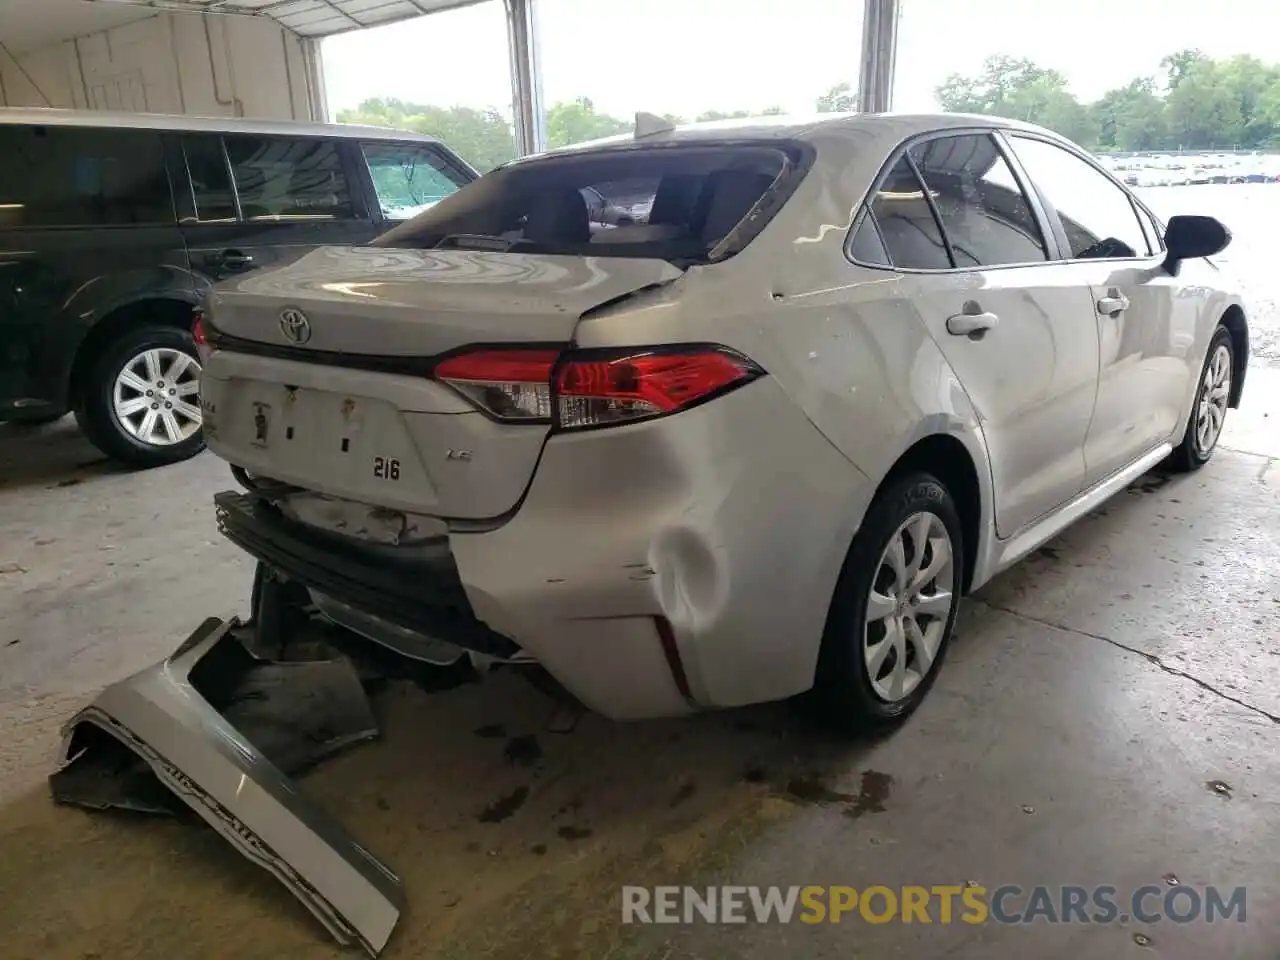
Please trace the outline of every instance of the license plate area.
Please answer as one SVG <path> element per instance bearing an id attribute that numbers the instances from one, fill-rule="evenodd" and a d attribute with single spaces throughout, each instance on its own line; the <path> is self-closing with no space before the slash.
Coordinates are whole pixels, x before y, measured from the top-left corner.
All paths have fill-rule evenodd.
<path id="1" fill-rule="evenodd" d="M 255 465 L 271 476 L 327 491 L 342 492 L 368 502 L 403 501 L 408 497 L 427 508 L 435 499 L 420 457 L 398 410 L 388 401 L 334 392 L 247 380 L 232 380 L 224 395 L 224 408 L 218 414 L 221 444 L 244 454 L 245 466 Z"/>

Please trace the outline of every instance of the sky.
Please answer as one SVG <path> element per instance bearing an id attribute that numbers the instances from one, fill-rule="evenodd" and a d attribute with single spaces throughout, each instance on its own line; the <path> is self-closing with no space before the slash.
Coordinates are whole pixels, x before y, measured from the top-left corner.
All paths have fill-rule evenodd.
<path id="1" fill-rule="evenodd" d="M 761 109 L 775 104 L 799 113 L 813 112 L 815 98 L 839 82 L 857 83 L 862 0 L 536 0 L 544 94 L 547 103 L 587 96 L 602 110 L 627 118 L 639 110 L 692 117 L 706 110 Z M 1077 97 L 1089 101 L 1139 75 L 1158 75 L 1164 54 L 1195 46 L 1216 57 L 1245 53 L 1280 63 L 1280 0 L 903 0 L 893 109 L 919 111 L 937 109 L 932 90 L 950 73 L 976 73 L 987 56 L 999 53 L 1025 57 L 1066 74 Z M 492 106 L 510 114 L 510 91 L 504 17 L 500 0 L 488 0 L 473 6 L 326 40 L 323 49 L 330 109 L 334 112 L 378 95 L 441 105 Z"/>

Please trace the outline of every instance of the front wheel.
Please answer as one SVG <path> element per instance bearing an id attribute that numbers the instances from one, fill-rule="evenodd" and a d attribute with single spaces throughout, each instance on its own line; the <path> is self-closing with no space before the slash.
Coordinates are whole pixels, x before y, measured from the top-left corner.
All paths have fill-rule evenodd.
<path id="1" fill-rule="evenodd" d="M 1192 409 L 1183 438 L 1170 459 L 1175 468 L 1184 471 L 1197 470 L 1211 458 L 1220 438 L 1229 406 L 1235 359 L 1231 334 L 1220 324 L 1213 334 L 1200 376 Z"/>
<path id="2" fill-rule="evenodd" d="M 920 704 L 935 680 L 953 632 L 964 575 L 961 522 L 948 490 L 932 475 L 918 473 L 900 479 L 876 497 L 853 544 L 839 579 L 826 624 L 815 685 L 816 701 L 825 721 L 840 730 L 852 732 L 904 719 Z"/>
<path id="3" fill-rule="evenodd" d="M 192 457 L 204 448 L 199 392 L 200 361 L 190 333 L 173 327 L 148 326 L 130 329 L 105 346 L 98 360 L 91 365 L 76 411 L 78 422 L 89 440 L 105 454 L 132 466 L 145 468 L 178 462 Z"/>

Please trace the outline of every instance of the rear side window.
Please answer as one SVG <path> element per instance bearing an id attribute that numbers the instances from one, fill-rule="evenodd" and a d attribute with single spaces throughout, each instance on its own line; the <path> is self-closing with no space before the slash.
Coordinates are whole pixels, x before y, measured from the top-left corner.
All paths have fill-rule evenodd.
<path id="1" fill-rule="evenodd" d="M 183 148 L 192 190 L 192 197 L 197 219 L 201 222 L 233 222 L 237 216 L 234 193 L 226 156 L 223 150 L 221 137 L 215 134 L 197 134 L 183 137 Z"/>
<path id="2" fill-rule="evenodd" d="M 957 268 L 976 268 L 1048 261 L 1048 252 L 1035 216 L 1011 169 L 991 135 L 971 134 L 936 138 L 914 145 L 909 152 L 932 198 Z"/>
<path id="3" fill-rule="evenodd" d="M 0 126 L 0 226 L 23 227 L 170 224 L 176 221 L 160 135 L 153 131 L 5 125 Z"/>
<path id="4" fill-rule="evenodd" d="M 381 143 L 364 143 L 361 148 L 368 168 L 383 218 L 389 220 L 408 220 L 454 193 L 467 182 L 446 160 L 439 152 L 426 145 Z"/>
<path id="5" fill-rule="evenodd" d="M 656 258 L 688 263 L 718 260 L 743 248 L 780 208 L 808 167 L 804 150 L 770 143 L 723 146 L 664 146 L 575 152 L 511 164 L 483 177 L 376 241 L 377 245 L 426 248 L 445 247 L 522 252 Z"/>
<path id="6" fill-rule="evenodd" d="M 224 138 L 244 220 L 354 219 L 355 215 L 349 187 L 337 145 L 332 141 L 300 138 L 247 136 L 235 135 Z"/>
<path id="7" fill-rule="evenodd" d="M 903 156 L 897 162 L 883 182 L 872 200 L 871 211 L 892 264 L 898 268 L 920 270 L 946 270 L 953 266 L 932 208 L 921 183 L 907 158 Z"/>

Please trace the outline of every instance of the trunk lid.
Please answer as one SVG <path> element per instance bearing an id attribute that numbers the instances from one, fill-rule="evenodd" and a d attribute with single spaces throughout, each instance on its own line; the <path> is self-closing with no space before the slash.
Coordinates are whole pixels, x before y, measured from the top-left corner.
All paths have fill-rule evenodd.
<path id="1" fill-rule="evenodd" d="M 280 269 L 258 271 L 216 287 L 210 301 L 213 325 L 227 336 L 308 351 L 392 357 L 431 357 L 467 344 L 528 342 L 554 344 L 569 342 L 579 317 L 587 310 L 647 286 L 671 281 L 683 271 L 662 260 L 519 254 L 478 251 L 323 247 Z M 281 314 L 288 308 L 302 312 L 310 334 L 301 344 L 285 335 Z"/>
<path id="2" fill-rule="evenodd" d="M 375 248 L 320 248 L 286 267 L 261 271 L 216 287 L 209 304 L 209 325 L 217 333 L 202 376 L 201 396 L 207 444 L 216 455 L 253 473 L 334 497 L 392 511 L 378 525 L 401 518 L 406 543 L 415 538 L 416 517 L 487 519 L 500 516 L 517 505 L 535 469 L 549 426 L 543 423 L 508 424 L 495 421 L 428 374 L 432 358 L 468 345 L 534 344 L 557 348 L 570 344 L 579 318 L 587 311 L 641 289 L 679 278 L 680 269 L 658 260 Z M 353 527 L 348 534 L 367 539 L 373 533 Z"/>

